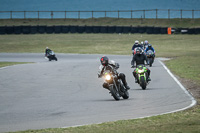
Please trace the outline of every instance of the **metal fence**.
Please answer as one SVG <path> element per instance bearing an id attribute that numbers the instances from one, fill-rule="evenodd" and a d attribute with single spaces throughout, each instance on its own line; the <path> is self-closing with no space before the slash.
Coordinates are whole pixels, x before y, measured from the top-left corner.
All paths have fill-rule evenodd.
<path id="1" fill-rule="evenodd" d="M 179 19 L 186 18 L 190 18 L 194 19 L 196 18 L 200 18 L 200 10 L 188 10 L 166 9 L 152 9 L 148 10 L 128 10 L 108 11 L 0 11 L 0 19 L 61 19 L 74 18 L 78 19 L 85 18 L 99 18 L 103 17 L 120 18 L 132 18 L 130 19 L 137 18 L 155 18 L 153 19 L 165 18 L 169 19 L 174 18 L 181 18 Z"/>

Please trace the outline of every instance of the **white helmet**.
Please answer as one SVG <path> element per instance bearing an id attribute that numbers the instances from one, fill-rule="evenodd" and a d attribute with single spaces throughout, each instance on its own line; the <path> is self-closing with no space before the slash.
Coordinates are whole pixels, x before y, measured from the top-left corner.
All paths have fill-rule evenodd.
<path id="1" fill-rule="evenodd" d="M 141 42 L 142 46 L 144 43 L 142 40 Z"/>
<path id="2" fill-rule="evenodd" d="M 135 44 L 139 44 L 139 41 L 137 40 L 136 39 Z"/>
<path id="3" fill-rule="evenodd" d="M 148 44 L 148 42 L 149 41 L 145 40 L 145 44 Z"/>

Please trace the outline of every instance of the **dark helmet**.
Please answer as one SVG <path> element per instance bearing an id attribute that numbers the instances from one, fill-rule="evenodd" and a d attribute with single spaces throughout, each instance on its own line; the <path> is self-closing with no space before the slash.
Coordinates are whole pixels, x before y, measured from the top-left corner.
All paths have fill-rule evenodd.
<path id="1" fill-rule="evenodd" d="M 142 54 L 142 49 L 139 47 L 137 47 L 136 50 L 136 54 Z"/>
<path id="2" fill-rule="evenodd" d="M 107 66 L 109 61 L 108 57 L 104 56 L 102 58 L 101 56 L 100 62 L 101 60 L 101 64 L 104 66 Z"/>
<path id="3" fill-rule="evenodd" d="M 151 48 L 153 46 L 150 44 L 148 44 L 148 48 Z"/>

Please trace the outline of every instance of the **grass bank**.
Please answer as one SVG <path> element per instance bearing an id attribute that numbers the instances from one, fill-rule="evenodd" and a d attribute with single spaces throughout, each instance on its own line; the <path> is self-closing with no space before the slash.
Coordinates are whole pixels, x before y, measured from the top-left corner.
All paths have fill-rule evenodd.
<path id="1" fill-rule="evenodd" d="M 200 65 L 199 59 L 200 55 L 199 51 L 200 49 L 199 39 L 200 35 L 159 35 L 137 34 L 39 34 L 41 35 L 35 34 L 37 35 L 6 35 L 0 36 L 0 52 L 30 52 L 39 53 L 44 52 L 46 45 L 57 53 L 66 53 L 99 54 L 115 54 L 126 55 L 131 54 L 131 48 L 135 40 L 143 41 L 148 40 L 155 48 L 157 57 L 168 57 L 173 59 L 166 62 L 167 66 L 176 74 L 182 78 L 188 79 L 195 82 L 198 85 L 194 87 L 193 86 L 194 92 L 199 93 L 200 79 L 200 70 L 198 69 Z M 174 133 L 183 132 L 200 132 L 200 105 L 199 105 L 187 110 L 175 113 L 141 119 L 122 121 L 104 123 L 85 126 L 62 129 L 53 129 L 33 130 L 23 131 L 26 132 L 35 132 L 40 133 L 44 132 L 69 133 L 86 132 L 91 133 L 95 132 L 100 133 L 104 132 L 108 133 L 117 132 L 121 133 L 142 132 L 148 132 L 152 133 L 159 132 L 170 132 Z M 197 98 L 200 99 L 199 95 L 198 93 Z"/>
<path id="2" fill-rule="evenodd" d="M 49 25 L 47 26 L 56 25 L 78 25 L 101 26 L 131 26 L 129 25 L 136 26 L 149 26 L 162 27 L 185 28 L 196 27 L 200 27 L 200 19 L 135 19 L 117 18 L 93 18 L 88 19 L 39 19 L 41 20 L 35 19 L 0 19 L 0 26 L 5 26 L 5 25 L 9 26 L 16 25 L 14 26 L 25 25 Z"/>
<path id="3" fill-rule="evenodd" d="M 10 66 L 18 64 L 27 64 L 27 62 L 0 62 L 0 68 L 3 67 Z"/>

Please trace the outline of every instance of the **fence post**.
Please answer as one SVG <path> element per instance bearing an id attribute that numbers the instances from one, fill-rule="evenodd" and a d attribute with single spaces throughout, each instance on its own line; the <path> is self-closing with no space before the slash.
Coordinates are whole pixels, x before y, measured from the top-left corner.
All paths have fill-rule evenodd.
<path id="1" fill-rule="evenodd" d="M 194 19 L 194 10 L 192 10 L 192 19 Z"/>
<path id="2" fill-rule="evenodd" d="M 105 12 L 105 18 L 106 16 L 106 10 Z"/>
<path id="3" fill-rule="evenodd" d="M 158 16 L 157 17 L 157 13 L 158 9 L 156 9 L 156 20 Z"/>
<path id="4" fill-rule="evenodd" d="M 118 20 L 119 18 L 119 9 L 118 11 Z"/>
<path id="5" fill-rule="evenodd" d="M 143 15 L 145 20 L 145 10 L 143 10 Z"/>
<path id="6" fill-rule="evenodd" d="M 51 11 L 51 19 L 53 19 L 53 11 Z"/>
<path id="7" fill-rule="evenodd" d="M 65 12 L 65 20 L 66 18 L 66 10 Z"/>
<path id="8" fill-rule="evenodd" d="M 170 9 L 168 9 L 168 19 L 170 19 Z"/>
<path id="9" fill-rule="evenodd" d="M 131 20 L 133 18 L 132 13 L 132 9 L 131 12 Z"/>
<path id="10" fill-rule="evenodd" d="M 10 17 L 12 20 L 12 11 L 10 11 Z"/>
<path id="11" fill-rule="evenodd" d="M 92 20 L 93 18 L 93 10 L 92 12 Z"/>
<path id="12" fill-rule="evenodd" d="M 180 10 L 181 16 L 181 21 L 182 19 L 182 9 Z"/>
<path id="13" fill-rule="evenodd" d="M 80 19 L 80 10 L 78 13 L 78 19 Z"/>
<path id="14" fill-rule="evenodd" d="M 38 21 L 39 19 L 39 10 L 38 12 Z"/>
<path id="15" fill-rule="evenodd" d="M 26 11 L 24 11 L 24 19 L 26 19 Z"/>

